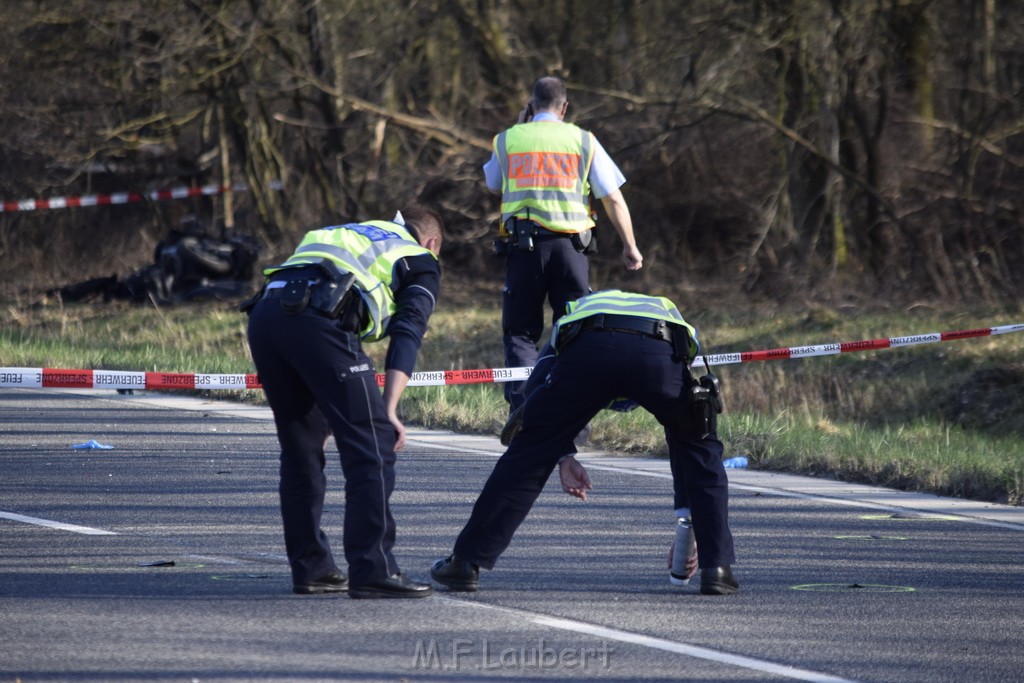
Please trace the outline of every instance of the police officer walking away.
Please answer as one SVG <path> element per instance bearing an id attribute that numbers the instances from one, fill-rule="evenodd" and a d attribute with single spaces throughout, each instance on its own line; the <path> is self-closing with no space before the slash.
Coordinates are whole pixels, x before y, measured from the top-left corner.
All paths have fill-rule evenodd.
<path id="1" fill-rule="evenodd" d="M 622 243 L 623 263 L 628 270 L 640 270 L 643 258 L 635 242 L 629 209 L 619 189 L 626 179 L 593 134 L 563 121 L 569 105 L 565 85 L 558 77 L 542 77 L 535 84 L 530 102 L 520 114 L 517 124 L 494 137 L 493 154 L 483 169 L 488 188 L 501 192 L 501 235 L 508 239 L 497 243 L 506 253 L 506 275 L 503 293 L 502 325 L 506 367 L 532 367 L 538 358 L 538 344 L 545 327 L 544 302 L 548 300 L 555 320 L 564 313 L 566 303 L 590 293 L 587 254 L 596 249 L 592 230 L 594 222 L 588 199 L 591 191 L 602 203 Z M 506 383 L 505 390 L 511 413 L 523 401 L 522 382 Z"/>
<path id="2" fill-rule="evenodd" d="M 310 230 L 286 262 L 264 269 L 268 281 L 251 308 L 247 335 L 253 359 L 274 416 L 280 448 L 280 501 L 286 548 L 296 594 L 348 592 L 351 598 L 420 598 L 432 594 L 429 584 L 413 582 L 400 572 L 392 552 L 397 529 L 388 504 L 394 487 L 396 451 L 405 445 L 405 428 L 397 414 L 397 404 L 409 380 L 440 286 L 439 254 L 444 224 L 437 213 L 419 205 L 402 210 L 393 221 L 368 221 Z M 336 564 L 321 522 L 326 486 L 324 446 L 332 432 L 339 451 L 345 482 L 344 551 L 348 569 L 347 578 Z M 383 395 L 377 385 L 374 366 L 360 344 L 385 338 L 390 338 L 385 364 L 386 378 Z"/>
<path id="3" fill-rule="evenodd" d="M 454 544 L 453 554 L 434 563 L 430 578 L 453 591 L 477 591 L 480 568 L 492 569 L 538 497 L 554 468 L 558 467 L 563 490 L 585 500 L 590 481 L 584 468 L 574 458 L 573 438 L 594 415 L 620 397 L 636 401 L 663 425 L 673 474 L 678 490 L 680 481 L 690 507 L 700 570 L 700 592 L 709 595 L 733 594 L 740 588 L 730 568 L 735 559 L 732 535 L 728 523 L 728 479 L 722 463 L 723 446 L 716 434 L 717 412 L 722 408 L 716 385 L 705 377 L 695 381 L 689 367 L 699 350 L 696 334 L 669 299 L 606 289 L 570 303 L 566 314 L 556 322 L 551 343 L 557 354 L 546 368 L 540 363 L 534 372 L 545 372 L 543 383 L 530 393 L 523 406 L 521 426 L 487 480 L 468 521 Z"/>

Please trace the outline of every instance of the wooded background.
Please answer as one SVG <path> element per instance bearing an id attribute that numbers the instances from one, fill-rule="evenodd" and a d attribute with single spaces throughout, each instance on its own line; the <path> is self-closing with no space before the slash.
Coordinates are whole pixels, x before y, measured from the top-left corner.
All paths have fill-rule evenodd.
<path id="1" fill-rule="evenodd" d="M 593 131 L 628 177 L 624 190 L 646 265 L 638 285 L 692 288 L 718 281 L 749 297 L 796 301 L 811 295 L 996 302 L 1019 299 L 1024 283 L 1021 205 L 1024 182 L 1024 3 L 1016 0 L 297 0 L 6 0 L 0 11 L 0 200 L 154 190 L 187 184 L 246 183 L 251 190 L 201 200 L 0 214 L 2 281 L 39 284 L 129 270 L 147 263 L 153 245 L 191 211 L 212 226 L 258 236 L 267 259 L 288 252 L 307 228 L 353 219 L 386 218 L 412 197 L 437 205 L 448 223 L 445 272 L 500 280 L 500 266 L 490 254 L 499 200 L 485 189 L 481 172 L 494 134 L 513 123 L 538 75 L 559 74 L 570 86 L 569 120 Z M 607 220 L 600 220 L 595 273 L 617 278 L 620 245 Z"/>

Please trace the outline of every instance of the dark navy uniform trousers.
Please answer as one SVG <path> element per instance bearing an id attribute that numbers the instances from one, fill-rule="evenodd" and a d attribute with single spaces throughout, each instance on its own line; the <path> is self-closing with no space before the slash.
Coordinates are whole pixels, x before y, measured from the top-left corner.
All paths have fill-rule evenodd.
<path id="1" fill-rule="evenodd" d="M 349 575 L 354 584 L 383 579 L 399 572 L 392 550 L 395 539 L 395 525 L 388 503 L 394 487 L 395 431 L 388 418 L 371 359 L 363 352 L 356 333 L 342 330 L 341 324 L 310 308 L 293 315 L 284 312 L 276 299 L 258 301 L 249 318 L 249 342 L 253 359 L 274 416 L 280 447 L 280 501 L 286 547 L 294 583 L 311 581 L 338 569 L 326 534 L 320 529 L 326 486 L 324 442 L 333 431 L 345 480 L 345 509 L 343 543 Z"/>
<path id="2" fill-rule="evenodd" d="M 589 293 L 588 261 L 586 256 L 575 249 L 570 238 L 546 232 L 534 238 L 534 251 L 513 249 L 508 253 L 503 298 L 502 325 L 506 367 L 534 367 L 539 353 L 538 345 L 545 329 L 545 300 L 550 306 L 552 323 L 565 314 L 566 304 Z M 524 382 L 511 382 L 505 384 L 505 395 L 512 411 L 524 401 Z"/>
<path id="3" fill-rule="evenodd" d="M 683 486 L 691 509 L 701 568 L 732 565 L 735 560 L 733 541 L 728 522 L 728 479 L 722 463 L 723 446 L 714 432 L 701 439 L 689 417 L 692 377 L 682 361 L 674 360 L 670 342 L 629 332 L 593 329 L 583 331 L 558 354 L 543 383 L 530 393 L 524 407 L 522 426 L 492 471 L 454 548 L 455 555 L 488 570 L 493 567 L 512 539 L 562 456 L 576 451 L 572 440 L 594 415 L 619 396 L 635 400 L 664 426 L 674 479 Z"/>

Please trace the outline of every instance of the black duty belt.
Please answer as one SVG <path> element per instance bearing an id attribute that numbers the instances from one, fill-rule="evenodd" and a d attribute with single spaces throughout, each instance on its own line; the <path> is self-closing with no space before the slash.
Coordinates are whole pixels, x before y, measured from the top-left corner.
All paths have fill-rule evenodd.
<path id="1" fill-rule="evenodd" d="M 261 298 L 270 299 L 279 299 L 283 292 L 284 287 L 275 287 L 273 288 L 267 288 L 265 289 Z"/>
<path id="2" fill-rule="evenodd" d="M 538 228 L 537 232 L 533 235 L 535 239 L 542 239 L 571 238 L 574 233 L 568 232 L 562 232 L 552 231 L 542 227 Z"/>
<path id="3" fill-rule="evenodd" d="M 361 318 L 364 310 L 360 305 L 360 300 L 358 296 L 346 296 L 337 300 L 325 302 L 322 292 L 316 292 L 315 288 L 325 288 L 329 283 L 313 280 L 305 280 L 310 291 L 306 294 L 305 300 L 290 313 L 308 309 L 333 320 L 339 320 L 342 331 L 358 331 L 361 326 Z M 260 298 L 270 300 L 280 300 L 284 294 L 289 281 L 272 279 L 264 289 Z M 355 277 L 351 277 L 351 281 L 347 281 L 342 285 L 347 293 L 350 289 Z M 331 306 L 330 310 L 325 308 L 325 304 Z M 295 282 L 302 282 L 301 278 Z"/>
<path id="4" fill-rule="evenodd" d="M 563 232 L 550 230 L 535 221 L 528 219 L 516 217 L 510 220 L 510 227 L 521 226 L 530 233 L 533 237 L 542 238 L 570 237 L 573 233 L 569 232 Z"/>
<path id="5" fill-rule="evenodd" d="M 582 319 L 580 323 L 580 331 L 591 330 L 605 330 L 626 332 L 647 336 L 666 341 L 672 342 L 672 332 L 667 321 L 629 315 L 599 314 Z"/>

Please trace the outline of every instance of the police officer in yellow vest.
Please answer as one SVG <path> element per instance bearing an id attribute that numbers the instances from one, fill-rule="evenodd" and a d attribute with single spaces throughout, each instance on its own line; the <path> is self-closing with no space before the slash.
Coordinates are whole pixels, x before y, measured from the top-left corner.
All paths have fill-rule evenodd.
<path id="1" fill-rule="evenodd" d="M 470 518 L 454 544 L 453 554 L 434 563 L 430 578 L 453 591 L 477 591 L 480 567 L 491 570 L 510 542 L 557 465 L 563 490 L 584 500 L 591 483 L 585 469 L 575 459 L 574 435 L 597 413 L 621 397 L 635 401 L 654 416 L 664 428 L 678 504 L 685 502 L 691 509 L 701 576 L 700 592 L 707 595 L 730 595 L 740 588 L 730 568 L 735 559 L 732 535 L 728 523 L 728 480 L 722 461 L 723 447 L 716 434 L 717 413 L 721 408 L 720 396 L 692 377 L 689 367 L 699 350 L 696 333 L 667 298 L 609 290 L 594 293 L 569 304 L 567 313 L 557 321 L 551 344 L 556 353 L 546 354 L 533 371 L 539 380 L 523 405 L 521 427 L 494 468 L 476 502 Z"/>
<path id="2" fill-rule="evenodd" d="M 388 504 L 394 485 L 396 452 L 405 445 L 405 428 L 397 415 L 397 404 L 409 380 L 440 286 L 439 254 L 444 224 L 437 213 L 419 205 L 402 210 L 393 221 L 368 221 L 310 230 L 286 262 L 263 270 L 269 280 L 250 309 L 248 336 L 252 356 L 274 417 L 280 446 L 280 500 L 286 547 L 296 594 L 347 592 L 354 598 L 418 598 L 432 594 L 429 584 L 413 582 L 401 574 L 394 557 L 395 523 Z M 337 566 L 321 522 L 326 486 L 324 447 L 328 436 L 333 433 L 346 483 L 343 544 L 348 576 Z M 389 337 L 383 394 L 377 385 L 375 367 L 360 345 Z"/>
<path id="3" fill-rule="evenodd" d="M 563 120 L 569 107 L 565 84 L 556 77 L 543 77 L 535 83 L 531 101 L 520 114 L 517 125 L 495 136 L 493 155 L 483 169 L 488 188 L 501 192 L 501 234 L 505 239 L 497 241 L 506 256 L 506 275 L 503 293 L 502 325 L 506 367 L 533 367 L 538 356 L 538 344 L 545 327 L 544 299 L 550 303 L 553 323 L 565 310 L 566 303 L 589 293 L 589 274 L 586 254 L 597 248 L 592 236 L 594 222 L 588 196 L 592 193 L 600 200 L 621 241 L 623 263 L 628 270 L 641 269 L 643 258 L 635 242 L 629 210 L 619 188 L 626 180 L 593 134 Z M 504 385 L 511 412 L 523 401 L 521 381 Z"/>

